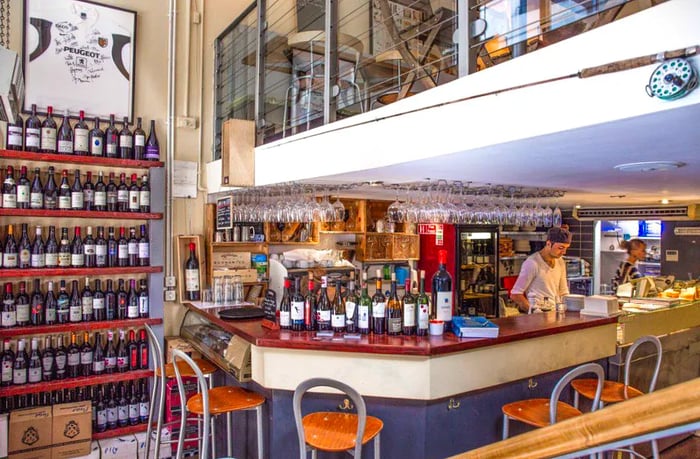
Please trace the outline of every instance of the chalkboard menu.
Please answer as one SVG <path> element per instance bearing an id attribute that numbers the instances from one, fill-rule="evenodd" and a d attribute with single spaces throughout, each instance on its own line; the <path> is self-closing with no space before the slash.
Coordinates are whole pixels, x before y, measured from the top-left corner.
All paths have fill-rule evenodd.
<path id="1" fill-rule="evenodd" d="M 232 228 L 232 196 L 217 199 L 216 214 L 216 230 L 228 229 Z"/>
<path id="2" fill-rule="evenodd" d="M 262 305 L 263 310 L 264 314 L 264 319 L 261 326 L 268 328 L 275 329 L 279 328 L 278 327 L 276 319 L 277 304 L 276 297 L 276 293 L 273 289 L 268 289 L 265 294 Z"/>

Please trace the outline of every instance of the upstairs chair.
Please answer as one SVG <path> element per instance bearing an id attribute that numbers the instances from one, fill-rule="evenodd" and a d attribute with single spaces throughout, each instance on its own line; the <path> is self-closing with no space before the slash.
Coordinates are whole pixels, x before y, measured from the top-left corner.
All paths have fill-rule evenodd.
<path id="1" fill-rule="evenodd" d="M 636 397 L 643 395 L 642 391 L 629 385 L 631 363 L 633 362 L 635 353 L 640 346 L 645 343 L 652 343 L 656 350 L 656 357 L 654 369 L 648 388 L 647 393 L 652 393 L 655 388 L 661 364 L 662 356 L 662 347 L 660 341 L 656 336 L 650 335 L 637 338 L 629 349 L 625 360 L 624 371 L 624 382 L 605 380 L 599 403 L 601 409 L 605 403 L 618 403 Z M 572 386 L 575 391 L 574 398 L 575 406 L 578 406 L 579 398 L 579 394 L 588 399 L 593 399 L 595 391 L 596 381 L 589 379 L 580 379 L 572 382 Z M 652 454 L 655 459 L 659 457 L 658 446 L 656 440 L 652 440 Z"/>
<path id="2" fill-rule="evenodd" d="M 518 401 L 506 404 L 502 407 L 503 417 L 503 440 L 509 437 L 509 424 L 510 418 L 536 427 L 543 427 L 584 414 L 580 410 L 564 402 L 559 401 L 561 393 L 566 386 L 575 378 L 587 373 L 594 373 L 597 377 L 596 389 L 593 399 L 592 411 L 599 407 L 600 398 L 603 386 L 604 372 L 603 367 L 596 363 L 587 363 L 574 368 L 564 375 L 556 384 L 549 399 L 539 398 Z"/>
<path id="3" fill-rule="evenodd" d="M 300 459 L 306 459 L 308 450 L 312 450 L 312 458 L 316 459 L 317 451 L 338 452 L 346 451 L 357 459 L 361 458 L 362 445 L 372 440 L 374 445 L 374 459 L 380 459 L 380 432 L 383 427 L 383 422 L 378 418 L 366 415 L 366 406 L 363 399 L 357 391 L 342 382 L 326 378 L 312 378 L 299 384 L 294 392 L 293 401 L 293 408 L 299 444 Z M 301 404 L 303 396 L 308 390 L 318 386 L 330 387 L 341 391 L 349 397 L 358 414 L 337 412 L 312 412 L 302 418 Z"/>

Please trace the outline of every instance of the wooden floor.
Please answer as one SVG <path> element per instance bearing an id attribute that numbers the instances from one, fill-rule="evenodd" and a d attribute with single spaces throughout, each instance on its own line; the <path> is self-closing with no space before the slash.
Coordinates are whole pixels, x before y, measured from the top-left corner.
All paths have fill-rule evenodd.
<path id="1" fill-rule="evenodd" d="M 679 443 L 669 447 L 660 452 L 660 459 L 685 459 L 700 458 L 700 433 L 696 433 L 696 434 Z"/>

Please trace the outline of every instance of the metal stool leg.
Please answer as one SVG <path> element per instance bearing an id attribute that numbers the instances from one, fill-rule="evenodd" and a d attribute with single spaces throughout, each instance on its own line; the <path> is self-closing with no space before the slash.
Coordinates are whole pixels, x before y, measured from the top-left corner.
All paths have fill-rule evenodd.
<path id="1" fill-rule="evenodd" d="M 228 412 L 227 414 L 226 412 L 227 434 L 227 453 L 228 457 L 232 457 L 232 440 L 231 435 L 232 437 L 232 412 Z"/>
<path id="2" fill-rule="evenodd" d="M 509 418 L 505 413 L 503 416 L 503 430 L 502 439 L 504 440 L 508 438 L 509 434 Z"/>
<path id="3" fill-rule="evenodd" d="M 373 441 L 374 445 L 374 458 L 376 459 L 380 459 L 380 438 L 381 434 L 379 432 L 374 439 Z"/>

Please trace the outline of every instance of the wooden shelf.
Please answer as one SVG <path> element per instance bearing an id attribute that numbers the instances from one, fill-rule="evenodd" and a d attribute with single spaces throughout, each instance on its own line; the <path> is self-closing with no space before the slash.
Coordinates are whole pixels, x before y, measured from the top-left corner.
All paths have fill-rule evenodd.
<path id="1" fill-rule="evenodd" d="M 90 386 L 95 385 L 147 378 L 153 376 L 153 370 L 139 370 L 120 373 L 105 374 L 97 376 L 85 376 L 67 379 L 5 387 L 0 388 L 0 398 L 5 397 L 44 392 L 48 392 L 60 389 Z"/>
<path id="2" fill-rule="evenodd" d="M 250 242 L 211 242 L 211 248 L 230 248 L 241 249 L 263 247 L 265 246 L 266 242 L 259 242 L 254 241 Z"/>
<path id="3" fill-rule="evenodd" d="M 151 318 L 143 319 L 139 318 L 137 319 L 114 320 L 106 321 L 84 322 L 62 324 L 16 327 L 4 329 L 0 329 L 0 338 L 7 338 L 19 336 L 62 333 L 89 331 L 105 329 L 112 329 L 138 327 L 146 325 L 158 325 L 163 323 L 163 319 L 159 318 Z"/>
<path id="4" fill-rule="evenodd" d="M 66 217 L 81 218 L 98 218 L 111 219 L 134 220 L 158 220 L 163 218 L 163 213 L 157 213 L 122 212 L 100 211 L 66 210 L 30 209 L 20 209 L 0 208 L 0 216 L 18 216 L 56 218 Z"/>
<path id="5" fill-rule="evenodd" d="M 112 429 L 107 430 L 103 432 L 97 432 L 93 431 L 92 436 L 92 440 L 97 440 L 110 438 L 133 434 L 142 432 L 146 432 L 148 424 L 146 423 L 142 423 L 132 426 L 120 427 Z"/>
<path id="6" fill-rule="evenodd" d="M 93 165 L 106 166 L 104 167 L 138 168 L 142 169 L 163 167 L 164 163 L 160 161 L 133 160 L 92 156 L 81 156 L 60 154 L 44 153 L 38 153 L 23 151 L 17 151 L 0 149 L 0 158 L 15 159 L 30 161 L 37 161 L 55 163 L 63 163 Z"/>
<path id="7" fill-rule="evenodd" d="M 0 278 L 19 278 L 45 276 L 47 277 L 58 276 L 94 276 L 155 273 L 162 272 L 163 268 L 160 266 L 146 266 L 144 267 L 119 267 L 97 268 L 54 268 L 0 269 Z"/>

